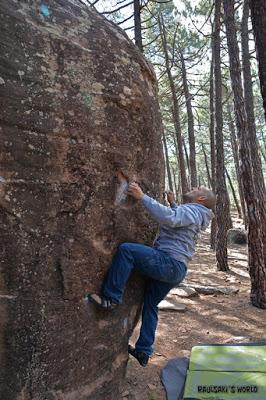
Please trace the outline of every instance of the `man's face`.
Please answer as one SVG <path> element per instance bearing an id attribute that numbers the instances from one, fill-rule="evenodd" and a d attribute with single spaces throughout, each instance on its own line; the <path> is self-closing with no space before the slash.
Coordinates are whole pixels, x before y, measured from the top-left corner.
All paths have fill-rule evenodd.
<path id="1" fill-rule="evenodd" d="M 199 197 L 203 195 L 203 186 L 199 186 L 201 187 L 193 187 L 191 191 L 184 194 L 183 197 L 183 202 L 184 204 L 189 203 L 196 202 Z"/>

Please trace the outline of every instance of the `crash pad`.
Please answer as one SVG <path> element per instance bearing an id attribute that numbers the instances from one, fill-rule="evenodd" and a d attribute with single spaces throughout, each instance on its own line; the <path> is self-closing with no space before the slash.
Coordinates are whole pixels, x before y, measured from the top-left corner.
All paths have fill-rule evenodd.
<path id="1" fill-rule="evenodd" d="M 262 400 L 266 400 L 266 342 L 261 343 L 254 343 L 223 345 L 203 345 L 193 347 L 191 354 L 184 392 L 184 400 Z"/>

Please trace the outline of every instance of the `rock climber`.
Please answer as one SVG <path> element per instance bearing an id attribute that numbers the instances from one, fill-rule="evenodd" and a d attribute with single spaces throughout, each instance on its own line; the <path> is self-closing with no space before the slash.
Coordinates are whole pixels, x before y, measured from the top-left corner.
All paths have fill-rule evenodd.
<path id="1" fill-rule="evenodd" d="M 167 197 L 170 207 L 164 206 L 144 193 L 138 184 L 133 182 L 129 184 L 127 194 L 140 201 L 153 219 L 160 224 L 159 234 L 155 240 L 152 247 L 136 243 L 124 243 L 120 244 L 114 256 L 110 267 L 105 278 L 101 294 L 88 294 L 87 299 L 103 310 L 113 310 L 121 303 L 125 286 L 133 269 L 140 271 L 146 278 L 142 316 L 142 322 L 139 337 L 134 347 L 129 344 L 128 349 L 129 354 L 136 358 L 142 367 L 146 366 L 153 351 L 153 346 L 158 318 L 158 305 L 172 288 L 178 285 L 186 276 L 188 264 L 194 254 L 196 241 L 200 231 L 207 228 L 212 218 L 216 199 L 212 191 L 204 186 L 198 187 L 183 195 L 183 204 L 178 206 L 175 202 L 173 192 L 167 192 Z"/>

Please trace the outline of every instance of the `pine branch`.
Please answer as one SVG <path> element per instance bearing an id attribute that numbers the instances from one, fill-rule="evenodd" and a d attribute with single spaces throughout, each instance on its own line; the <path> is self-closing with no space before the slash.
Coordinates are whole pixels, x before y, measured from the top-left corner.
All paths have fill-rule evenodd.
<path id="1" fill-rule="evenodd" d="M 120 25 L 126 22 L 131 19 L 134 15 L 135 14 L 131 14 L 131 15 L 122 21 L 117 23 L 117 25 Z"/>
<path id="2" fill-rule="evenodd" d="M 210 19 L 213 12 L 214 6 L 214 1 L 213 3 L 208 14 L 207 13 L 207 17 L 199 30 L 202 31 L 202 30 L 206 24 Z M 193 19 L 192 22 L 193 24 Z"/>
<path id="3" fill-rule="evenodd" d="M 128 31 L 126 30 L 131 30 L 135 28 L 135 26 L 134 25 L 129 27 L 123 28 L 123 30 Z"/>
<path id="4" fill-rule="evenodd" d="M 125 3 L 126 0 L 121 0 L 116 2 L 116 6 L 120 5 L 121 4 Z"/>
<path id="5" fill-rule="evenodd" d="M 157 22 L 156 22 L 151 26 L 149 26 L 145 28 L 142 28 L 142 31 L 149 30 L 147 29 L 151 29 L 156 26 L 157 26 Z"/>
<path id="6" fill-rule="evenodd" d="M 149 2 L 149 0 L 148 0 L 144 7 L 143 8 L 145 7 L 150 14 L 152 16 L 150 17 L 146 20 L 142 21 L 144 23 L 149 21 L 151 17 L 152 18 L 155 17 L 157 21 L 157 17 L 156 13 L 153 13 L 148 6 Z"/>
<path id="7" fill-rule="evenodd" d="M 159 34 L 154 38 L 156 39 L 154 39 L 150 42 L 146 44 L 143 45 L 143 47 L 145 47 L 149 46 L 157 40 L 160 36 L 160 34 Z"/>
<path id="8" fill-rule="evenodd" d="M 150 0 L 147 2 L 151 1 L 149 2 L 160 4 L 170 3 L 173 1 L 171 0 L 163 0 L 165 1 L 157 0 Z"/>
<path id="9" fill-rule="evenodd" d="M 142 21 L 142 24 L 148 22 L 153 18 L 156 17 L 156 14 L 151 13 L 149 9 L 147 8 L 151 15 L 150 17 L 145 20 Z"/>
<path id="10" fill-rule="evenodd" d="M 91 6 L 95 6 L 99 1 L 100 0 L 96 0 L 92 3 L 91 4 L 89 0 L 89 2 Z"/>
<path id="11" fill-rule="evenodd" d="M 147 2 L 143 4 L 141 4 L 140 9 L 141 10 L 147 6 L 150 0 L 147 0 Z"/>
<path id="12" fill-rule="evenodd" d="M 212 34 L 211 33 L 209 34 L 204 34 L 196 25 L 192 19 L 191 20 L 191 21 L 194 27 L 197 31 L 199 33 L 204 37 L 206 38 L 210 38 Z"/>
<path id="13" fill-rule="evenodd" d="M 160 81 L 167 72 L 166 70 L 159 76 L 158 81 L 159 83 Z"/>
<path id="14" fill-rule="evenodd" d="M 130 2 L 123 5 L 115 9 L 115 10 L 103 12 L 102 14 L 106 15 L 105 14 L 109 15 L 119 11 L 124 8 L 129 6 L 133 4 L 133 1 L 130 1 Z"/>

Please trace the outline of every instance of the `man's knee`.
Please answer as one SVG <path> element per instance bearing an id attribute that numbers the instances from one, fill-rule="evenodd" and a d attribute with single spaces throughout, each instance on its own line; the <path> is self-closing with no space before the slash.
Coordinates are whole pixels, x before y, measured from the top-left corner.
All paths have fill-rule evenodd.
<path id="1" fill-rule="evenodd" d="M 126 243 L 121 243 L 118 247 L 119 251 L 122 252 L 126 252 L 130 251 L 130 249 L 131 243 L 125 242 Z"/>

